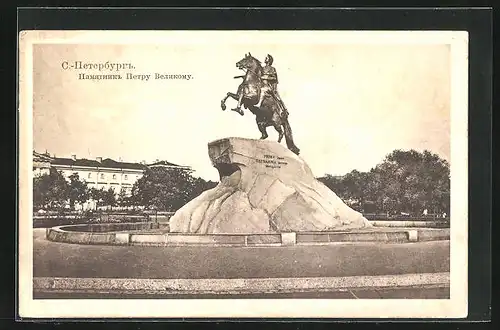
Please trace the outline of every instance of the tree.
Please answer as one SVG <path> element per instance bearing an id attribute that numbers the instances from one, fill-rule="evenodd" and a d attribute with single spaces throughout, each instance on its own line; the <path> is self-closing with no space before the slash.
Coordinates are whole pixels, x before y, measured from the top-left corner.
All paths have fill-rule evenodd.
<path id="1" fill-rule="evenodd" d="M 414 150 L 404 151 L 395 149 L 392 153 L 388 154 L 382 162 L 368 172 L 352 171 L 341 178 L 336 178 L 328 175 L 319 179 L 345 201 L 351 203 L 352 207 L 366 212 L 370 211 L 394 213 L 407 212 L 419 214 L 426 208 L 433 213 L 440 213 L 445 212 L 449 214 L 450 200 L 450 189 L 449 164 L 437 155 L 428 151 L 420 152 Z"/>
<path id="2" fill-rule="evenodd" d="M 369 172 L 367 173 L 354 170 L 341 177 L 335 177 L 327 174 L 327 175 L 318 179 L 338 195 L 341 199 L 352 207 L 360 211 L 363 211 L 367 203 L 371 203 L 372 197 L 373 184 L 371 183 L 373 174 Z"/>
<path id="3" fill-rule="evenodd" d="M 121 206 L 127 206 L 131 205 L 131 201 L 129 197 L 128 197 L 126 193 L 126 189 L 122 188 L 119 193 L 116 199 L 117 204 Z"/>
<path id="4" fill-rule="evenodd" d="M 89 198 L 90 194 L 89 195 L 89 190 L 86 182 L 80 180 L 78 173 L 74 173 L 69 176 L 68 196 L 70 203 L 71 210 L 72 208 L 73 210 L 75 202 L 82 203 L 86 202 Z"/>
<path id="5" fill-rule="evenodd" d="M 323 177 L 318 178 L 318 180 L 324 184 L 333 191 L 341 198 L 345 195 L 345 191 L 346 191 L 342 177 L 335 176 L 328 174 L 327 174 Z"/>
<path id="6" fill-rule="evenodd" d="M 111 210 L 113 206 L 116 206 L 116 198 L 114 189 L 110 187 L 108 190 L 103 191 L 102 196 L 102 200 L 104 205 L 110 206 Z"/>
<path id="7" fill-rule="evenodd" d="M 407 212 L 419 214 L 426 208 L 435 213 L 449 212 L 449 207 L 450 203 L 449 196 L 450 189 L 449 164 L 437 155 L 432 153 L 427 150 L 421 153 L 414 150 L 405 151 L 399 150 L 395 150 L 385 158 L 383 162 L 376 166 L 373 172 L 377 174 L 381 182 L 385 183 L 379 192 L 378 203 L 380 207 L 384 207 L 392 212 Z"/>
<path id="8" fill-rule="evenodd" d="M 49 174 L 47 174 L 34 178 L 33 187 L 33 202 L 35 207 L 54 207 L 61 206 L 68 200 L 68 183 L 62 174 L 54 168 L 51 168 Z"/>
<path id="9" fill-rule="evenodd" d="M 357 205 L 359 210 L 362 211 L 364 206 L 365 202 L 370 199 L 368 188 L 371 180 L 371 173 L 361 172 L 354 170 L 342 177 L 342 183 L 345 188 L 344 192 L 343 197 L 353 202 Z"/>
<path id="10" fill-rule="evenodd" d="M 214 187 L 216 183 L 193 177 L 190 171 L 182 169 L 155 167 L 147 170 L 142 178 L 135 183 L 132 189 L 132 198 L 135 203 L 148 207 L 153 207 L 159 210 L 171 211 L 175 211 L 197 196 L 203 191 Z"/>
<path id="11" fill-rule="evenodd" d="M 91 198 L 95 201 L 96 205 L 96 211 L 98 207 L 103 200 L 104 196 L 104 192 L 105 193 L 103 188 L 99 189 L 92 187 L 89 193 Z"/>
<path id="12" fill-rule="evenodd" d="M 196 198 L 198 196 L 203 192 L 210 189 L 214 188 L 219 183 L 208 180 L 209 181 L 207 181 L 202 178 L 196 177 L 198 178 L 194 178 L 193 185 L 193 187 L 190 195 L 190 199 Z"/>

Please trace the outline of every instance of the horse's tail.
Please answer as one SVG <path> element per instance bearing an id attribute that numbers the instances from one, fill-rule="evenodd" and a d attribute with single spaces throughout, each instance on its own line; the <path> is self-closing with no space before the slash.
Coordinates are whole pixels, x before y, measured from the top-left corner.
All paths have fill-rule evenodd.
<path id="1" fill-rule="evenodd" d="M 296 154 L 299 155 L 300 151 L 300 150 L 295 144 L 293 140 L 292 130 L 290 125 L 288 121 L 288 117 L 286 114 L 282 119 L 282 124 L 284 129 L 284 133 L 285 139 L 288 149 L 289 149 Z"/>

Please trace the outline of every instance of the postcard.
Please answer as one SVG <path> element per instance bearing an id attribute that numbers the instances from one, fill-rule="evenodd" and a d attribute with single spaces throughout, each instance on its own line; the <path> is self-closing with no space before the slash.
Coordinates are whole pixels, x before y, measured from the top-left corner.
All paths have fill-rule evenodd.
<path id="1" fill-rule="evenodd" d="M 467 316 L 468 163 L 468 33 L 463 31 L 317 31 L 21 31 L 19 37 L 19 230 L 18 299 L 21 318 L 456 318 Z"/>

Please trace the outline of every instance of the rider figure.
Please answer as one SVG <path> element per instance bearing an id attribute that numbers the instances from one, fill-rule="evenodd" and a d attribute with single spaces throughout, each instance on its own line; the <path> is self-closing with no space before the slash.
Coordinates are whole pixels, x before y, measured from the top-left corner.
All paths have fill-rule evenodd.
<path id="1" fill-rule="evenodd" d="M 283 114 L 287 115 L 287 110 L 277 91 L 278 77 L 276 70 L 272 65 L 273 63 L 273 57 L 268 54 L 265 59 L 265 66 L 263 67 L 261 79 L 263 83 L 263 85 L 261 89 L 259 101 L 255 106 L 259 108 L 261 106 L 266 94 L 269 94 L 275 98 L 282 107 Z"/>

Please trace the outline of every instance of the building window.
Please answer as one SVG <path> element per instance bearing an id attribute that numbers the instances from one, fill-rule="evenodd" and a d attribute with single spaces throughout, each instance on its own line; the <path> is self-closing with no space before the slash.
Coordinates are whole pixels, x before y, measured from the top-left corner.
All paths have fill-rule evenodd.
<path id="1" fill-rule="evenodd" d="M 113 174 L 112 178 L 115 179 L 116 179 L 116 174 Z"/>
<path id="2" fill-rule="evenodd" d="M 100 178 L 103 179 L 104 179 L 104 174 L 101 173 Z"/>
<path id="3" fill-rule="evenodd" d="M 88 173 L 88 178 L 91 178 L 92 177 L 92 173 Z"/>
<path id="4" fill-rule="evenodd" d="M 128 175 L 125 174 L 124 176 L 124 180 L 128 180 Z"/>

